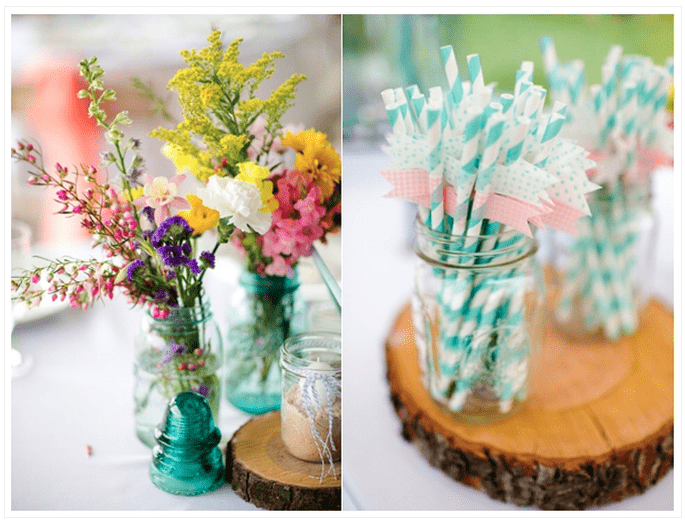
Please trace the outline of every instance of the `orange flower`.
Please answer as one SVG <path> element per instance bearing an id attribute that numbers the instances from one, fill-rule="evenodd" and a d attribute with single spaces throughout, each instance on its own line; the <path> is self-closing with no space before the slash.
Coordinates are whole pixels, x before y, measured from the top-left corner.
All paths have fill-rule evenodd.
<path id="1" fill-rule="evenodd" d="M 321 189 L 322 197 L 322 202 L 328 199 L 333 194 L 336 184 L 340 182 L 341 176 L 341 163 L 340 156 L 328 141 L 325 134 L 311 129 L 294 135 L 289 132 L 282 140 L 283 145 L 292 148 L 296 151 L 296 157 L 294 168 L 302 173 L 308 173 L 316 185 Z"/>

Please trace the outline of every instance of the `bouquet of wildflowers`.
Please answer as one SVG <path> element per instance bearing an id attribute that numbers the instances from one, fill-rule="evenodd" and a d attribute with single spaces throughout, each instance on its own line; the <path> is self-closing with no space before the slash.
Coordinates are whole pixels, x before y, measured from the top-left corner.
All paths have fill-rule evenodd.
<path id="1" fill-rule="evenodd" d="M 272 367 L 281 343 L 294 332 L 291 316 L 295 309 L 289 286 L 282 284 L 295 276 L 295 268 L 301 256 L 311 256 L 313 243 L 318 240 L 326 243 L 326 236 L 340 227 L 340 194 L 341 162 L 339 156 L 324 134 L 313 129 L 297 132 L 282 125 L 280 121 L 286 110 L 292 106 L 297 86 L 305 76 L 294 74 L 262 100 L 255 95 L 263 80 L 271 77 L 280 52 L 264 53 L 260 59 L 246 67 L 238 62 L 240 39 L 233 40 L 224 51 L 219 30 L 208 37 L 209 45 L 200 51 L 185 51 L 181 53 L 187 67 L 178 71 L 167 87 L 177 92 L 183 119 L 174 129 L 157 128 L 151 135 L 165 141 L 164 152 L 176 162 L 179 173 L 188 171 L 205 184 L 191 199 L 193 209 L 206 207 L 223 215 L 230 212 L 235 204 L 226 195 L 227 190 L 238 184 L 252 184 L 260 187 L 261 193 L 255 203 L 263 203 L 262 211 L 270 218 L 258 224 L 235 223 L 236 228 L 228 231 L 219 224 L 219 240 L 230 240 L 244 257 L 246 274 L 242 277 L 260 285 L 269 280 L 268 290 L 262 289 L 248 296 L 240 306 L 248 311 L 248 320 L 232 327 L 229 336 L 230 349 L 228 358 L 235 361 L 228 373 L 229 377 L 252 378 L 257 371 L 256 382 L 262 388 L 270 375 L 278 372 L 278 367 Z M 245 408 L 233 398 L 232 403 Z M 240 388 L 231 384 L 232 392 Z"/>
<path id="2" fill-rule="evenodd" d="M 12 280 L 13 299 L 35 307 L 47 295 L 54 301 L 69 299 L 71 306 L 86 309 L 98 299 L 112 298 L 116 287 L 134 304 L 146 304 L 154 308 L 155 317 L 165 317 L 170 307 L 195 306 L 202 293 L 202 281 L 206 271 L 214 266 L 214 253 L 221 242 L 226 242 L 237 229 L 266 232 L 270 227 L 273 197 L 265 190 L 268 183 L 247 173 L 253 163 L 245 163 L 235 179 L 228 179 L 214 201 L 221 211 L 208 208 L 194 195 L 180 196 L 178 187 L 186 175 L 153 178 L 143 173 L 144 161 L 138 152 L 140 140 L 127 139 L 119 127 L 131 124 L 126 111 L 120 112 L 110 122 L 101 106 L 103 101 L 116 99 L 112 89 L 103 90 L 101 77 L 105 74 L 95 58 L 80 62 L 81 73 L 89 83 L 89 88 L 80 92 L 79 97 L 90 99 L 89 113 L 106 131 L 106 137 L 114 150 L 103 153 L 103 164 L 115 166 L 120 175 L 115 181 L 92 165 L 70 169 L 57 163 L 52 173 L 45 168 L 39 146 L 19 142 L 11 157 L 30 165 L 28 184 L 56 188 L 56 200 L 64 206 L 58 213 L 80 219 L 81 225 L 93 235 L 93 246 L 103 249 L 106 258 L 82 260 L 69 258 L 51 261 L 45 266 L 27 272 Z M 197 238 L 211 228 L 222 232 L 213 250 L 196 254 Z M 42 278 L 49 284 L 41 287 Z"/>
<path id="3" fill-rule="evenodd" d="M 196 195 L 204 205 L 217 210 L 230 204 L 223 195 L 232 180 L 240 179 L 260 185 L 266 210 L 273 213 L 271 223 L 263 228 L 240 228 L 233 234 L 233 242 L 244 252 L 247 270 L 263 275 L 292 276 L 294 267 L 301 256 L 310 256 L 313 242 L 326 239 L 326 235 L 337 230 L 340 224 L 340 193 L 341 159 L 323 133 L 311 129 L 294 134 L 281 125 L 280 120 L 286 110 L 292 106 L 296 87 L 306 77 L 294 74 L 263 100 L 254 96 L 261 83 L 273 74 L 275 60 L 283 56 L 280 52 L 266 53 L 247 68 L 238 62 L 240 39 L 236 39 L 223 52 L 220 31 L 214 31 L 208 38 L 210 45 L 200 51 L 182 51 L 187 67 L 178 71 L 169 83 L 168 88 L 177 91 L 184 119 L 175 129 L 157 128 L 151 135 L 166 141 L 165 151 L 175 162 L 180 172 L 188 170 L 207 185 Z M 294 164 L 290 169 L 285 166 L 289 149 L 295 152 Z"/>
<path id="4" fill-rule="evenodd" d="M 218 408 L 218 381 L 215 373 L 222 356 L 212 352 L 211 342 L 204 337 L 203 321 L 208 317 L 203 282 L 206 271 L 214 267 L 216 249 L 242 229 L 253 235 L 266 233 L 271 225 L 271 216 L 277 205 L 264 169 L 248 160 L 230 165 L 234 172 L 215 188 L 212 181 L 207 185 L 207 205 L 195 194 L 180 195 L 179 187 L 186 175 L 152 177 L 144 173 L 144 161 L 139 152 L 140 140 L 125 137 L 121 128 L 131 123 L 125 110 L 109 120 L 102 106 L 104 101 L 115 100 L 115 92 L 102 86 L 103 71 L 95 58 L 80 62 L 80 70 L 89 85 L 78 96 L 90 100 L 89 113 L 105 131 L 111 150 L 102 154 L 103 165 L 115 167 L 117 178 L 93 166 L 67 167 L 57 164 L 52 171 L 45 167 L 39 146 L 21 141 L 12 150 L 12 157 L 29 165 L 29 184 L 56 189 L 55 198 L 62 206 L 60 214 L 76 218 L 93 236 L 93 246 L 104 254 L 103 258 L 93 257 L 83 260 L 67 257 L 49 261 L 41 267 L 28 270 L 11 280 L 13 299 L 30 307 L 37 306 L 46 297 L 56 300 L 68 300 L 73 308 L 87 309 L 98 300 L 111 299 L 118 289 L 132 304 L 149 306 L 153 324 L 167 319 L 171 330 L 158 331 L 155 345 L 145 347 L 144 366 L 146 373 L 158 375 L 144 395 L 136 395 L 136 414 L 147 409 L 150 394 L 157 388 L 166 400 L 178 391 L 192 389 L 207 395 L 214 408 Z M 198 251 L 198 239 L 210 231 L 216 232 L 212 251 Z"/>

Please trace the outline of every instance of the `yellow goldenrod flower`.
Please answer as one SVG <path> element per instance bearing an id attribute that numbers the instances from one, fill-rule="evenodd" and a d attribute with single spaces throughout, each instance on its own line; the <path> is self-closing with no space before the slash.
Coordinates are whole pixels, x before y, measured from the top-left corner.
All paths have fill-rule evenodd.
<path id="1" fill-rule="evenodd" d="M 151 135 L 167 142 L 185 155 L 191 155 L 196 165 L 186 158 L 175 158 L 180 170 L 188 169 L 199 179 L 205 181 L 216 173 L 215 167 L 218 162 L 227 167 L 225 175 L 236 176 L 235 168 L 237 164 L 249 160 L 247 152 L 251 143 L 250 127 L 259 116 L 266 120 L 265 128 L 270 136 L 261 144 L 270 144 L 281 129 L 280 120 L 286 110 L 291 107 L 297 85 L 306 78 L 302 75 L 293 75 L 276 89 L 265 99 L 256 98 L 256 93 L 263 81 L 271 77 L 275 69 L 275 61 L 284 55 L 279 52 L 265 53 L 253 63 L 246 67 L 239 63 L 239 47 L 242 40 L 237 38 L 222 52 L 221 31 L 212 31 L 208 39 L 209 45 L 199 51 L 193 49 L 180 52 L 187 67 L 178 70 L 166 87 L 177 92 L 183 120 L 173 129 L 157 128 Z M 254 160 L 260 161 L 270 153 L 263 149 L 256 151 Z"/>
<path id="2" fill-rule="evenodd" d="M 183 173 L 186 169 L 195 175 L 199 167 L 198 164 L 197 159 L 190 155 L 182 153 L 179 148 L 168 143 L 163 146 L 162 151 L 165 156 L 173 161 L 176 166 L 178 174 Z"/>
<path id="3" fill-rule="evenodd" d="M 205 108 L 210 108 L 214 105 L 220 100 L 221 96 L 221 88 L 215 84 L 205 84 L 200 90 L 200 97 L 203 104 Z"/>
<path id="4" fill-rule="evenodd" d="M 193 235 L 199 235 L 206 231 L 215 227 L 219 223 L 220 215 L 218 211 L 203 205 L 203 200 L 193 194 L 187 194 L 186 199 L 191 205 L 191 209 L 178 212 L 178 215 L 185 219 L 188 224 L 193 230 Z"/>

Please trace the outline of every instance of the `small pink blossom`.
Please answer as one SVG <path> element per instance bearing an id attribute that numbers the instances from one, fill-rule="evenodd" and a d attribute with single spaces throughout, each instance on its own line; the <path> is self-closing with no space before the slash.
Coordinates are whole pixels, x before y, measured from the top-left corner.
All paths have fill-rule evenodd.
<path id="1" fill-rule="evenodd" d="M 179 174 L 169 180 L 165 177 L 159 177 L 153 178 L 147 174 L 144 176 L 145 184 L 142 196 L 134 200 L 133 204 L 138 207 L 151 206 L 154 210 L 154 216 L 155 222 L 159 225 L 171 214 L 170 208 L 186 209 L 191 207 L 186 199 L 178 196 L 178 185 L 182 183 L 185 179 L 185 174 Z"/>
<path id="2" fill-rule="evenodd" d="M 169 315 L 169 310 L 165 308 L 161 308 L 156 306 L 153 309 L 153 318 L 158 319 L 166 319 Z"/>
<path id="3" fill-rule="evenodd" d="M 280 256 L 276 256 L 270 264 L 265 267 L 264 271 L 266 275 L 294 277 L 294 271 L 291 265 L 287 263 L 285 259 Z"/>

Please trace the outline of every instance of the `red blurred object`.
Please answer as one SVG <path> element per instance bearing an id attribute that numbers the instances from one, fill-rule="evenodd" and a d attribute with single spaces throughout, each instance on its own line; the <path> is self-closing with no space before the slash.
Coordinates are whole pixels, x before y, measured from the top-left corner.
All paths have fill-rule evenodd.
<path id="1" fill-rule="evenodd" d="M 77 98 L 78 91 L 87 87 L 87 83 L 80 75 L 75 61 L 43 58 L 26 67 L 20 77 L 21 81 L 31 86 L 31 93 L 27 111 L 28 127 L 35 133 L 42 148 L 47 170 L 57 162 L 71 169 L 82 164 L 98 166 L 99 162 L 100 140 L 101 132 L 94 119 L 88 116 L 89 100 Z M 54 201 L 55 195 L 49 192 L 45 197 L 42 209 L 38 234 L 38 242 L 53 243 L 71 242 L 88 237 L 88 232 L 81 227 L 77 218 L 65 218 L 55 214 L 62 206 Z"/>

